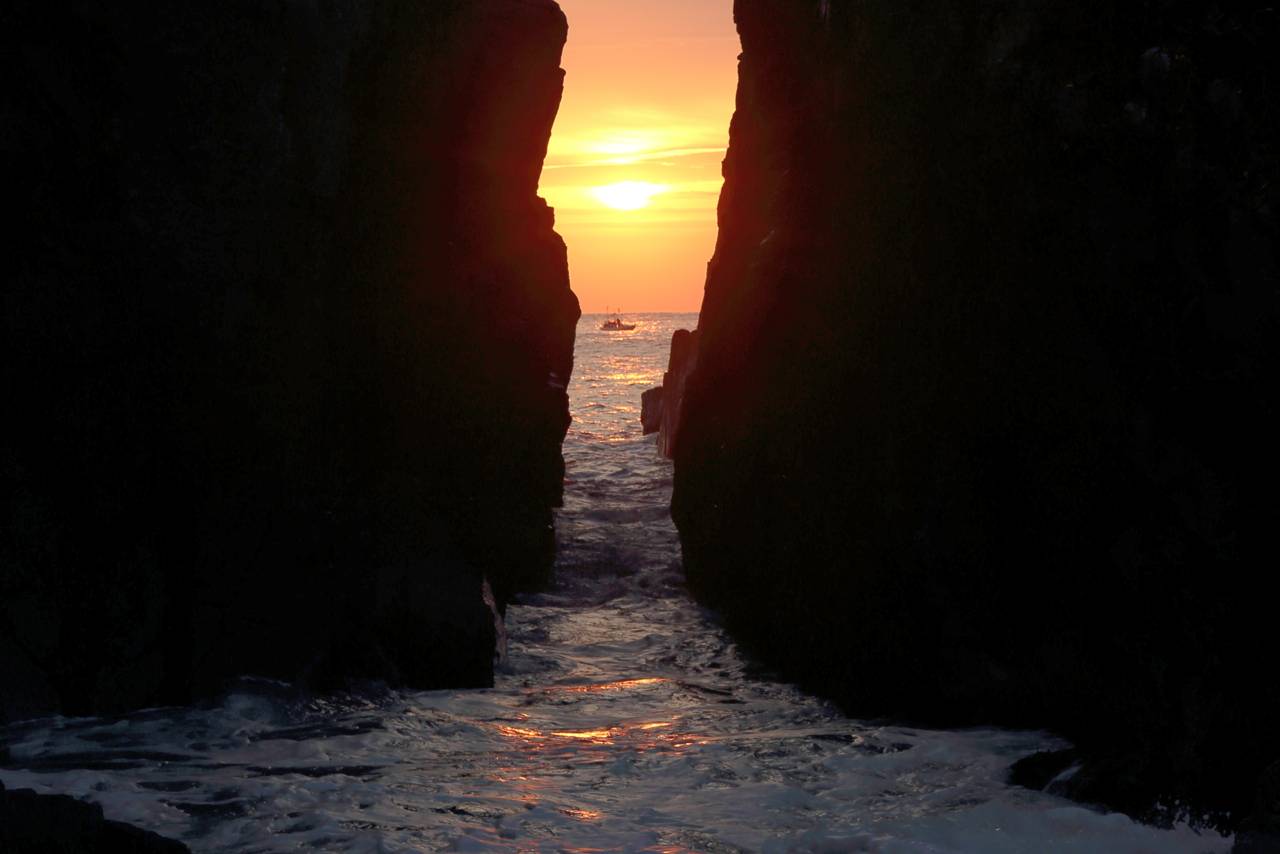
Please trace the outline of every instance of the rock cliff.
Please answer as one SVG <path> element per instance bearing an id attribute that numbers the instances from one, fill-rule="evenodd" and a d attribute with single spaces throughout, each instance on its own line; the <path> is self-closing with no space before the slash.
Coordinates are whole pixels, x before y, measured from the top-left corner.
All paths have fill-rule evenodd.
<path id="1" fill-rule="evenodd" d="M 322 688 L 370 678 L 423 687 L 483 685 L 491 681 L 495 631 L 485 581 L 501 608 L 512 591 L 545 577 L 553 548 L 551 509 L 558 502 L 577 302 L 569 288 L 565 247 L 536 188 L 561 90 L 566 19 L 552 0 L 339 0 L 168 5 L 18 2 L 0 12 L 8 238 L 3 355 L 7 419 L 1 454 L 8 507 L 0 554 L 0 719 L 57 710 L 78 715 L 188 699 L 243 673 L 305 680 Z"/>
<path id="2" fill-rule="evenodd" d="M 1259 773 L 1279 755 L 1280 684 L 1259 661 L 1273 646 L 1273 600 L 1263 593 L 1277 527 L 1277 302 L 1275 188 L 1276 13 L 1264 2 L 1202 5 L 993 0 L 962 3 L 736 0 L 735 15 L 743 46 L 716 250 L 708 272 L 696 365 L 683 402 L 673 504 L 691 586 L 759 656 L 802 684 L 837 698 L 852 712 L 942 724 L 996 723 L 1055 729 L 1076 741 L 1085 766 L 1068 787 L 1075 795 L 1160 820 L 1187 808 L 1229 827 L 1249 810 Z"/>

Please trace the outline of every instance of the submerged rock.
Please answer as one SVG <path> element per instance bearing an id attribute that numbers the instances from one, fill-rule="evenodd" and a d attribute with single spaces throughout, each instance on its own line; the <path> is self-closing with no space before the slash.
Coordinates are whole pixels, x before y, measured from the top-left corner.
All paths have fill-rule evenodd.
<path id="1" fill-rule="evenodd" d="M 1259 651 L 1273 648 L 1273 599 L 1263 593 L 1280 506 L 1268 498 L 1280 474 L 1275 193 L 1275 11 L 1260 1 L 1198 8 L 986 1 L 945 9 L 923 2 L 822 3 L 738 0 L 734 10 L 744 49 L 719 213 L 720 231 L 700 317 L 696 365 L 681 398 L 665 383 L 668 415 L 679 397 L 673 506 L 691 589 L 722 612 L 731 632 L 775 668 L 860 715 L 895 716 L 936 724 L 1002 724 L 1054 728 L 1076 742 L 1083 766 L 1075 783 L 1134 813 L 1165 819 L 1157 804 L 1180 804 L 1229 828 L 1252 806 L 1252 780 L 1280 754 L 1280 683 L 1256 670 Z"/>
<path id="2" fill-rule="evenodd" d="M 536 188 L 561 90 L 566 19 L 551 0 L 340 0 L 336 2 L 175 6 L 18 3 L 5 10 L 1 30 L 6 162 L 21 165 L 6 183 L 7 199 L 23 216 L 10 227 L 3 353 L 8 419 L 0 452 L 9 502 L 0 557 L 0 719 L 55 711 L 84 715 L 187 699 L 244 673 L 290 679 L 321 673 L 325 683 L 372 677 L 424 687 L 489 684 L 495 632 L 481 589 L 487 576 L 500 600 L 548 575 L 553 550 L 552 507 L 559 502 L 577 300 L 569 289 L 565 247 Z"/>

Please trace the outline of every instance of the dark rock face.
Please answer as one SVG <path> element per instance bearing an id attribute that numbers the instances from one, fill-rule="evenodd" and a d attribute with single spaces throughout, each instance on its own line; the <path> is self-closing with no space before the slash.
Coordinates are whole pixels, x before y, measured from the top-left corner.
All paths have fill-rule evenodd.
<path id="1" fill-rule="evenodd" d="M 735 12 L 744 50 L 719 215 L 721 230 L 702 309 L 697 364 L 683 402 L 673 507 L 691 585 L 760 656 L 807 686 L 839 698 L 852 712 L 950 724 L 997 723 L 1056 728 L 1077 742 L 1093 797 L 1148 817 L 1159 803 L 1184 803 L 1228 825 L 1249 809 L 1260 770 L 1280 755 L 1280 683 L 1256 664 L 1274 646 L 1272 600 L 1263 593 L 1277 522 L 1277 316 L 1274 71 L 1266 61 L 1278 43 L 1276 14 L 1263 2 L 1198 7 L 986 0 L 945 8 L 921 2 L 827 3 L 737 0 Z"/>
<path id="2" fill-rule="evenodd" d="M 0 454 L 9 506 L 0 549 L 0 719 L 57 710 L 76 715 L 186 699 L 240 673 L 310 679 L 321 685 L 372 677 L 424 687 L 489 683 L 495 622 L 481 591 L 487 577 L 499 602 L 548 573 L 553 545 L 550 510 L 560 497 L 568 400 L 547 378 L 570 375 L 577 301 L 569 289 L 565 250 L 536 186 L 561 91 L 565 19 L 552 0 L 341 0 L 335 3 L 155 5 L 9 4 L 1 14 L 7 204 L 15 213 L 4 293 L 5 436 Z"/>
<path id="3" fill-rule="evenodd" d="M 691 331 L 680 329 L 673 333 L 670 349 L 668 368 L 664 375 L 664 400 L 657 444 L 659 452 L 670 458 L 674 455 L 688 381 L 697 363 L 698 330 Z"/>
<path id="4" fill-rule="evenodd" d="M 641 418 L 643 433 L 647 435 L 656 432 L 660 429 L 662 418 L 664 395 L 664 389 L 661 385 L 641 393 Z"/>
<path id="5" fill-rule="evenodd" d="M 41 795 L 31 790 L 8 790 L 0 783 L 0 850 L 10 854 L 183 854 L 190 851 L 185 845 L 124 823 L 106 820 L 99 805 L 82 802 L 65 795 Z"/>

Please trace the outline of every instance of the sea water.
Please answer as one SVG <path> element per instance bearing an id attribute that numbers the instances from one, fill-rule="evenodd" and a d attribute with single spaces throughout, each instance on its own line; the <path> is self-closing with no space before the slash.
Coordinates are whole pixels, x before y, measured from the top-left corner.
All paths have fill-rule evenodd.
<path id="1" fill-rule="evenodd" d="M 1231 841 L 1183 827 L 1165 831 L 1004 782 L 1010 763 L 1034 751 L 1064 746 L 1048 734 L 990 729 L 936 731 L 852 720 L 818 699 L 753 673 L 713 617 L 691 602 L 682 586 L 678 540 L 667 511 L 673 471 L 639 427 L 640 392 L 661 382 L 671 332 L 696 323 L 696 315 L 633 315 L 634 332 L 602 332 L 600 316 L 585 316 L 578 327 L 576 365 L 570 391 L 574 421 L 566 442 L 566 501 L 558 519 L 557 581 L 550 591 L 525 597 L 508 610 L 509 645 L 492 690 L 392 692 L 300 699 L 285 686 L 251 682 L 213 707 L 150 710 L 120 720 L 49 718 L 0 729 L 11 755 L 0 777 L 6 786 L 72 794 L 102 804 L 106 815 L 182 839 L 196 852 L 422 852 L 437 851 L 600 852 L 1223 852 Z"/>

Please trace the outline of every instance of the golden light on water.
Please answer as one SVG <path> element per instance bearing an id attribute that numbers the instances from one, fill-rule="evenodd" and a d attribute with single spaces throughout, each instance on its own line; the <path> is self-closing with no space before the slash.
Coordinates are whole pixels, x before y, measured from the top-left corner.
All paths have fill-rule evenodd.
<path id="1" fill-rule="evenodd" d="M 601 729 L 581 731 L 555 731 L 551 733 L 554 736 L 562 738 L 591 741 L 599 743 L 612 743 L 614 734 L 618 731 L 618 727 L 617 728 Z"/>
<path id="2" fill-rule="evenodd" d="M 608 746 L 623 744 L 639 752 L 658 749 L 681 750 L 707 741 L 705 737 L 686 731 L 678 715 L 656 720 L 625 720 L 606 726 L 599 726 L 586 729 L 550 728 L 541 729 L 528 725 L 528 715 L 520 714 L 515 717 L 521 726 L 508 723 L 494 723 L 493 727 L 501 735 L 534 754 L 553 753 L 572 743 Z M 544 693 L 592 694 L 640 689 L 667 683 L 667 679 L 660 677 L 641 677 L 601 683 L 551 686 Z"/>
<path id="3" fill-rule="evenodd" d="M 496 726 L 497 731 L 503 735 L 511 738 L 537 740 L 547 737 L 536 730 L 509 726 L 500 724 Z"/>
<path id="4" fill-rule="evenodd" d="M 601 683 L 553 686 L 547 689 L 550 692 L 561 691 L 575 693 L 591 693 L 609 691 L 616 691 L 665 683 L 667 679 L 660 677 L 642 677 Z"/>
<path id="5" fill-rule="evenodd" d="M 691 731 L 689 722 L 680 712 L 654 713 L 652 702 L 667 697 L 668 678 L 644 676 L 603 682 L 552 685 L 529 692 L 529 700 L 544 711 L 539 714 L 513 710 L 504 720 L 487 723 L 505 744 L 497 751 L 501 764 L 491 778 L 514 792 L 517 800 L 529 809 L 541 807 L 590 826 L 606 820 L 610 807 L 588 796 L 567 803 L 559 781 L 567 769 L 576 764 L 599 765 L 622 752 L 678 754 L 711 741 L 710 736 Z M 599 854 L 616 849 L 565 845 L 555 850 L 580 854 Z M 644 849 L 662 854 L 694 854 L 690 848 L 666 845 Z M 573 721 L 584 728 L 554 725 L 570 723 L 582 711 L 592 716 L 586 721 Z M 609 709 L 619 716 L 609 722 Z"/>
<path id="6" fill-rule="evenodd" d="M 599 746 L 611 746 L 622 743 L 638 752 L 658 749 L 681 750 L 707 742 L 703 736 L 680 730 L 678 718 L 668 720 L 623 722 L 612 726 L 580 730 L 542 730 L 498 724 L 494 726 L 495 730 L 505 737 L 517 742 L 525 749 L 536 752 L 553 751 L 568 743 L 584 743 Z"/>

